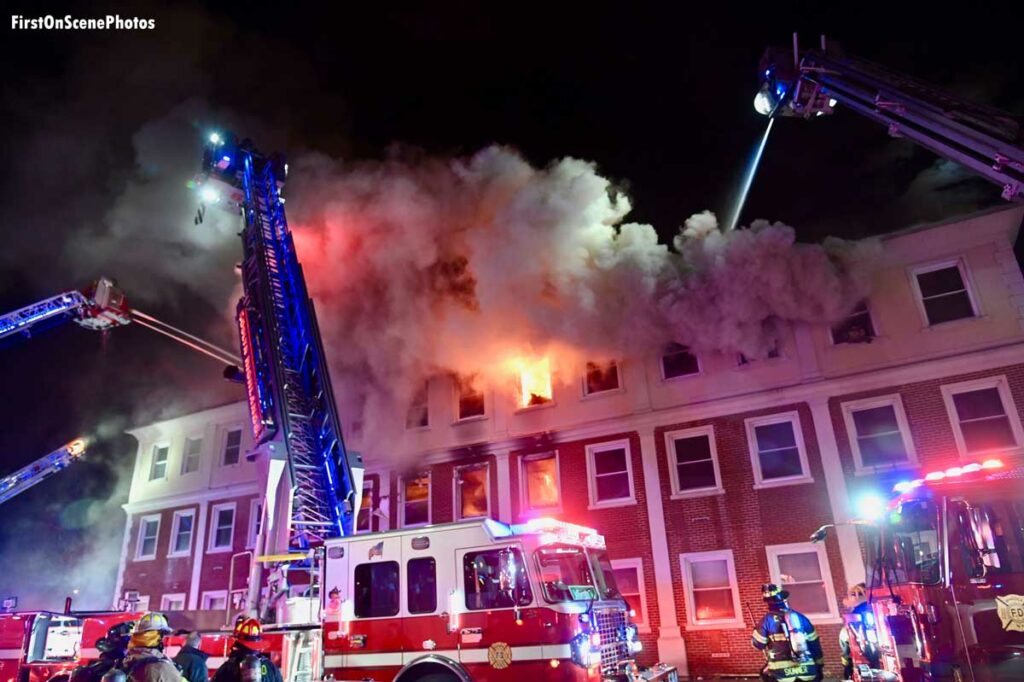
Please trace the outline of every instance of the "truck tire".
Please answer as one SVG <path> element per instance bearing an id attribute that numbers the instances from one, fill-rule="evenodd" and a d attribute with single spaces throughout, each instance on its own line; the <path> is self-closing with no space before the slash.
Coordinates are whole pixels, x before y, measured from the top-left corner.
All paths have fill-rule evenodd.
<path id="1" fill-rule="evenodd" d="M 457 677 L 453 674 L 440 672 L 430 672 L 420 677 L 412 678 L 417 682 L 459 682 Z"/>

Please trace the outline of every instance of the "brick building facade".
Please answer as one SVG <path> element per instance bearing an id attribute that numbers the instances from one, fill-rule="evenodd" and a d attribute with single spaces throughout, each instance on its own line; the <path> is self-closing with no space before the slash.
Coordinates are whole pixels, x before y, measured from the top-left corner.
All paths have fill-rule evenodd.
<path id="1" fill-rule="evenodd" d="M 863 307 L 833 329 L 791 325 L 774 357 L 753 361 L 724 354 L 697 357 L 674 345 L 660 357 L 624 358 L 606 367 L 553 368 L 553 396 L 524 407 L 510 390 L 470 395 L 451 377 L 432 378 L 415 410 L 394 426 L 402 442 L 388 462 L 368 458 L 360 532 L 486 516 L 511 522 L 548 515 L 598 528 L 605 535 L 623 593 L 636 610 L 645 647 L 643 661 L 670 660 L 694 676 L 714 673 L 749 674 L 762 660 L 750 647 L 751 613 L 761 614 L 759 585 L 770 580 L 783 583 L 821 631 L 829 669 L 836 671 L 840 600 L 848 584 L 864 578 L 860 541 L 852 526 L 841 526 L 823 544 L 808 543 L 809 534 L 823 524 L 849 520 L 860 496 L 886 493 L 894 482 L 918 472 L 991 456 L 1014 457 L 1024 453 L 1024 280 L 1014 252 L 1024 210 L 1016 206 L 886 236 L 873 293 Z M 137 589 L 153 607 L 209 610 L 228 589 L 231 556 L 253 543 L 259 492 L 257 466 L 229 456 L 228 434 L 245 422 L 245 406 L 240 403 L 136 429 L 139 447 L 117 593 Z M 200 466 L 185 475 L 189 441 L 202 433 Z M 195 521 L 186 553 L 180 520 L 191 513 Z M 247 449 L 249 434 L 242 428 L 240 450 Z"/>

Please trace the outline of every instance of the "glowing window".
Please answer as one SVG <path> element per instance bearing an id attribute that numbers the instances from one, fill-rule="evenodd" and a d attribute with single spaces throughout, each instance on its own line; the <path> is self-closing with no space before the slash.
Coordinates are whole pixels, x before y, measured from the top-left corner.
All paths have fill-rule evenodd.
<path id="1" fill-rule="evenodd" d="M 647 617 L 646 600 L 641 559 L 617 559 L 611 561 L 615 582 L 620 594 L 635 615 L 631 617 L 631 621 L 642 631 L 650 631 Z"/>
<path id="2" fill-rule="evenodd" d="M 530 363 L 521 363 L 520 370 L 520 407 L 526 407 L 543 405 L 551 402 L 553 394 L 552 387 L 550 363 L 548 359 L 544 359 Z"/>
<path id="3" fill-rule="evenodd" d="M 356 529 L 360 532 L 369 532 L 372 525 L 372 517 L 375 506 L 374 503 L 374 486 L 372 482 L 366 481 L 363 488 Z"/>
<path id="4" fill-rule="evenodd" d="M 524 501 L 527 508 L 533 510 L 538 510 L 558 508 L 560 504 L 558 461 L 556 453 L 547 453 L 536 455 L 524 456 L 522 465 L 524 490 Z"/>
<path id="5" fill-rule="evenodd" d="M 733 555 L 731 550 L 684 554 L 680 556 L 686 590 L 687 616 L 690 626 L 723 627 L 735 627 L 742 626 L 739 605 L 739 599 Z"/>
<path id="6" fill-rule="evenodd" d="M 416 476 L 402 479 L 402 526 L 412 526 L 430 523 L 430 472 Z"/>
<path id="7" fill-rule="evenodd" d="M 457 519 L 463 519 L 478 518 L 487 516 L 489 512 L 489 468 L 487 464 L 459 467 L 455 469 L 455 488 Z"/>
<path id="8" fill-rule="evenodd" d="M 836 602 L 824 546 L 819 544 L 805 543 L 784 544 L 765 547 L 772 581 L 790 593 L 790 606 L 810 617 L 819 619 L 838 618 Z"/>

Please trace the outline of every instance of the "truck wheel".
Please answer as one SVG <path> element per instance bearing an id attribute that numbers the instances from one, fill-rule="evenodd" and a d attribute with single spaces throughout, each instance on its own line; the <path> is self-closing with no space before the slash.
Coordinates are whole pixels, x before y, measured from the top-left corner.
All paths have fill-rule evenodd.
<path id="1" fill-rule="evenodd" d="M 429 673 L 421 677 L 416 678 L 416 682 L 459 682 L 458 678 L 453 674 L 437 672 L 435 673 Z"/>

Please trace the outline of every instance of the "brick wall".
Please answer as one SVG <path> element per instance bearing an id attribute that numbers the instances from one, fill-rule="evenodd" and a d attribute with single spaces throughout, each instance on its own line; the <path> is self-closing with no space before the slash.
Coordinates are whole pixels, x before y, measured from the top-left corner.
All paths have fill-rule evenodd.
<path id="1" fill-rule="evenodd" d="M 142 595 L 149 595 L 151 608 L 159 608 L 161 597 L 165 594 L 183 593 L 188 594 L 191 577 L 193 560 L 192 556 L 178 557 L 168 557 L 171 540 L 174 512 L 192 510 L 195 514 L 195 523 L 198 523 L 198 505 L 193 504 L 140 514 L 132 514 L 127 558 L 123 579 L 123 590 L 137 590 Z M 159 515 L 160 521 L 156 549 L 156 558 L 148 560 L 136 560 L 140 536 L 141 519 Z M 195 529 L 193 535 L 193 552 L 195 549 Z"/>

